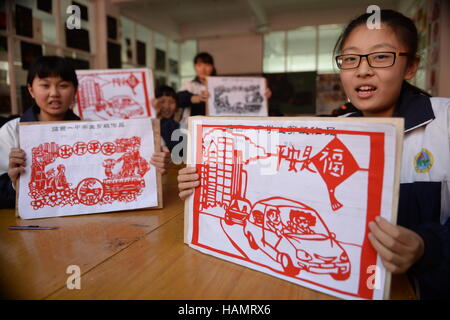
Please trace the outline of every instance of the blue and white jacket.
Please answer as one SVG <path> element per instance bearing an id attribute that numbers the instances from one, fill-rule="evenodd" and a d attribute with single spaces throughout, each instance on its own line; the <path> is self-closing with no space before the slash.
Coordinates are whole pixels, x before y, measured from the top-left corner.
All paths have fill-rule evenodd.
<path id="1" fill-rule="evenodd" d="M 408 271 L 408 275 L 413 282 L 417 294 L 420 299 L 450 298 L 450 99 L 430 97 L 421 94 L 410 85 L 404 82 L 398 104 L 394 113 L 393 117 L 403 117 L 405 121 L 404 141 L 400 181 L 400 193 L 397 224 L 417 232 L 423 239 L 425 244 L 425 251 L 423 257 Z M 354 112 L 345 116 L 354 117 L 363 116 L 361 112 Z"/>

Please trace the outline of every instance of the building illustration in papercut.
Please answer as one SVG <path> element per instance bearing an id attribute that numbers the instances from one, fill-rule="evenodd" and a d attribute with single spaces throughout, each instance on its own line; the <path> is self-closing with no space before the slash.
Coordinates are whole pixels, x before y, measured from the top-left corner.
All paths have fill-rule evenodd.
<path id="1" fill-rule="evenodd" d="M 94 110 L 101 110 L 105 108 L 106 104 L 100 84 L 101 82 L 105 83 L 106 81 L 98 77 L 94 76 L 84 76 L 81 77 L 78 91 L 80 92 L 78 101 L 79 107 L 83 112 L 91 109 Z"/>
<path id="2" fill-rule="evenodd" d="M 202 186 L 201 201 L 202 207 L 205 208 L 218 205 L 224 208 L 228 208 L 233 199 L 241 198 L 245 198 L 245 194 L 247 182 L 247 172 L 243 170 L 242 157 L 242 151 L 235 149 L 234 140 L 229 137 L 220 137 L 215 141 L 211 141 L 206 151 L 205 166 L 202 167 L 201 182 Z"/>
<path id="3" fill-rule="evenodd" d="M 82 110 L 86 110 L 91 107 L 95 107 L 100 106 L 104 103 L 104 100 L 101 88 L 99 83 L 95 81 L 94 77 L 86 77 L 80 84 L 80 89 L 83 93 L 83 99 L 81 99 L 78 102 Z"/>

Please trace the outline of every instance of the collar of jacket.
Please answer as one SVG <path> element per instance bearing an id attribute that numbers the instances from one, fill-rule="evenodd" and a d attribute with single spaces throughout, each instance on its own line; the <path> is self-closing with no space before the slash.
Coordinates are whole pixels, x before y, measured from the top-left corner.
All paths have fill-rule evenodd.
<path id="1" fill-rule="evenodd" d="M 404 131 L 405 133 L 427 124 L 435 119 L 431 104 L 429 97 L 424 94 L 419 93 L 413 86 L 406 82 L 404 82 L 401 91 L 398 104 L 394 112 L 393 117 L 403 117 L 405 120 L 405 127 Z M 361 110 L 350 114 L 348 117 L 363 117 Z"/>
<path id="2" fill-rule="evenodd" d="M 24 112 L 24 113 L 20 118 L 20 122 L 34 122 L 39 121 L 38 116 L 40 112 L 40 108 L 38 107 L 36 103 L 34 103 L 31 107 Z M 64 118 L 64 121 L 77 120 L 81 120 L 78 116 L 74 114 L 72 110 L 69 109 L 66 114 Z"/>
<path id="3" fill-rule="evenodd" d="M 197 76 L 196 76 L 193 81 L 198 83 L 201 84 L 203 83 L 201 82 L 199 77 Z"/>

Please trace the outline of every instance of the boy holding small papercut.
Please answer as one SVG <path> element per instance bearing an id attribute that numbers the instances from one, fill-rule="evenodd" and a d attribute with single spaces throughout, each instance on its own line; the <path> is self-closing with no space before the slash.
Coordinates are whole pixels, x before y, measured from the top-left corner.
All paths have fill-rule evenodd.
<path id="1" fill-rule="evenodd" d="M 24 170 L 26 159 L 25 152 L 19 148 L 19 122 L 54 121 L 69 121 L 80 120 L 80 118 L 72 112 L 71 107 L 74 102 L 78 84 L 77 77 L 75 71 L 71 65 L 66 59 L 56 56 L 42 56 L 36 60 L 29 70 L 27 80 L 28 89 L 35 102 L 31 107 L 27 109 L 21 117 L 12 120 L 8 122 L 0 128 L 0 208 L 13 208 L 15 205 L 15 190 L 19 176 Z M 151 162 L 160 172 L 164 173 L 170 160 L 170 155 L 168 149 L 164 148 L 162 152 L 155 152 L 152 157 Z"/>

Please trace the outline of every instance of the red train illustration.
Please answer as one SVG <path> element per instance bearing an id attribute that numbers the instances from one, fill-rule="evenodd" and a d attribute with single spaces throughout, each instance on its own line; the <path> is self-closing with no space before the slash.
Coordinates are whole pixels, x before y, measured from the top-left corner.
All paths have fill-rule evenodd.
<path id="1" fill-rule="evenodd" d="M 59 206 L 83 204 L 88 206 L 109 204 L 115 201 L 126 202 L 135 201 L 146 186 L 144 176 L 150 169 L 150 163 L 140 155 L 141 138 L 135 137 L 117 139 L 113 142 L 107 142 L 91 141 L 87 143 L 77 142 L 72 146 L 65 145 L 60 146 L 53 142 L 42 144 L 32 149 L 32 163 L 31 178 L 29 184 L 29 194 L 32 199 L 31 204 L 35 210 L 48 206 L 52 207 Z M 105 178 L 88 177 L 81 180 L 75 187 L 67 180 L 65 164 L 59 164 L 54 168 L 46 168 L 59 159 L 66 159 L 72 157 L 83 157 L 86 153 L 112 156 L 117 153 L 122 153 L 117 159 L 111 158 L 104 159 L 101 164 L 104 168 Z"/>

